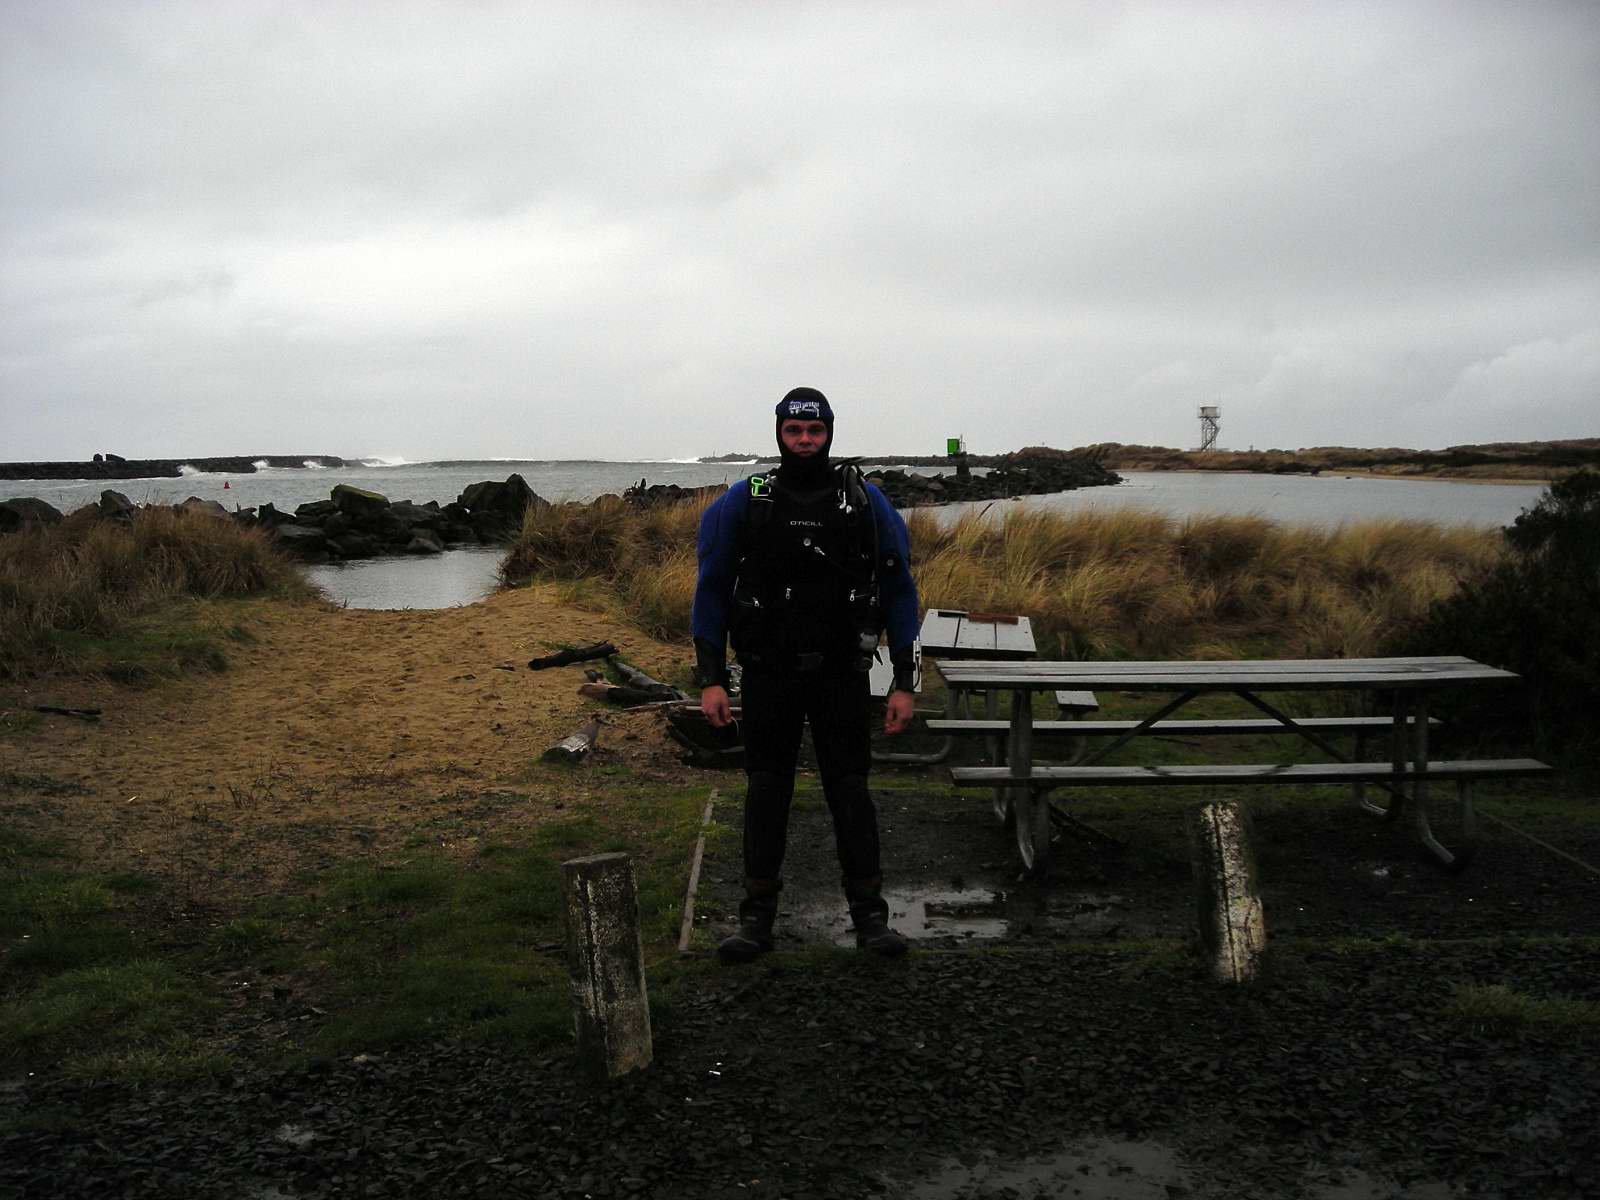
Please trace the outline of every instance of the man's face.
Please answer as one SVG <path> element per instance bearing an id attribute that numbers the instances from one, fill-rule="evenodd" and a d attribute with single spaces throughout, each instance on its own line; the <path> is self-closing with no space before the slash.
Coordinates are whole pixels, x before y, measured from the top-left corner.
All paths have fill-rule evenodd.
<path id="1" fill-rule="evenodd" d="M 799 458 L 809 458 L 820 452 L 828 440 L 827 426 L 820 420 L 785 419 L 779 427 L 780 441 L 787 451 Z"/>

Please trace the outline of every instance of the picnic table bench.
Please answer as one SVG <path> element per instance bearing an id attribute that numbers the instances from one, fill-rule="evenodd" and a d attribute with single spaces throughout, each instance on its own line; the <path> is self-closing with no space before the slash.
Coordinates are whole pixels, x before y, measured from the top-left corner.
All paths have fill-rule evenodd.
<path id="1" fill-rule="evenodd" d="M 1472 856 L 1474 832 L 1470 784 L 1479 778 L 1545 775 L 1551 768 L 1531 758 L 1430 761 L 1428 733 L 1437 722 L 1427 715 L 1429 693 L 1446 687 L 1508 684 L 1518 676 L 1462 657 L 1449 657 L 1189 662 L 1088 662 L 942 661 L 937 665 L 951 688 L 1012 692 L 1004 759 L 992 766 L 952 768 L 954 784 L 995 788 L 996 815 L 1013 822 L 1024 868 L 1037 875 L 1049 870 L 1052 790 L 1081 786 L 1347 783 L 1357 786 L 1360 807 L 1393 822 L 1409 805 L 1419 840 L 1442 865 L 1460 870 Z M 1322 764 L 1264 763 L 1150 767 L 1102 765 L 1104 759 L 1139 736 L 1179 733 L 1280 732 L 1295 734 L 1335 761 Z M 1072 687 L 1177 694 L 1142 720 L 1041 722 L 1041 732 L 1111 739 L 1069 765 L 1043 765 L 1034 760 L 1031 694 Z M 1262 693 L 1334 690 L 1376 694 L 1389 700 L 1393 716 L 1297 719 L 1266 700 Z M 1453 852 L 1436 840 L 1427 817 L 1427 789 L 1431 781 L 1456 783 L 1464 845 Z M 1199 695 L 1235 694 L 1266 715 L 1263 720 L 1175 721 L 1173 714 Z M 1331 734 L 1355 733 L 1359 739 L 1379 730 L 1393 735 L 1390 763 L 1358 762 L 1328 739 Z M 961 732 L 996 736 L 1000 721 L 934 721 L 949 737 Z M 1375 804 L 1364 797 L 1367 784 L 1389 792 L 1388 804 Z"/>

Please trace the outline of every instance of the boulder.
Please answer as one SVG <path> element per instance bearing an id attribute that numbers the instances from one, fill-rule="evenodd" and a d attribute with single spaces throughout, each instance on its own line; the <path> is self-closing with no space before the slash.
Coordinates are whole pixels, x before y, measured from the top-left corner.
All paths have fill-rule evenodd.
<path id="1" fill-rule="evenodd" d="M 321 527 L 327 536 L 336 539 L 351 531 L 353 524 L 351 517 L 345 512 L 340 511 L 328 515 L 321 523 Z"/>
<path id="2" fill-rule="evenodd" d="M 296 519 L 293 515 L 277 510 L 272 502 L 261 504 L 255 511 L 255 519 L 258 524 L 268 528 L 275 528 L 284 524 L 294 523 Z"/>
<path id="3" fill-rule="evenodd" d="M 354 527 L 360 531 L 369 534 L 381 542 L 403 545 L 411 538 L 412 527 L 387 508 L 382 510 L 365 514 L 360 518 L 353 521 Z"/>
<path id="4" fill-rule="evenodd" d="M 381 494 L 345 484 L 338 484 L 331 491 L 331 502 L 340 510 L 357 520 L 388 508 L 390 502 Z"/>
<path id="5" fill-rule="evenodd" d="M 444 519 L 437 507 L 420 506 L 408 501 L 399 501 L 390 505 L 388 510 L 390 514 L 410 527 L 423 526 L 436 529 Z"/>
<path id="6" fill-rule="evenodd" d="M 513 473 L 504 482 L 484 481 L 470 485 L 461 493 L 456 502 L 468 510 L 474 528 L 481 528 L 486 519 L 505 526 L 519 525 L 524 511 L 530 505 L 543 502 L 531 489 L 521 475 Z"/>
<path id="7" fill-rule="evenodd" d="M 338 507 L 332 500 L 303 503 L 295 509 L 295 517 L 299 522 L 311 524 L 320 524 L 328 517 L 339 511 Z"/>
<path id="8" fill-rule="evenodd" d="M 97 506 L 101 516 L 110 519 L 124 521 L 131 521 L 138 508 L 126 495 L 106 488 L 102 493 Z"/>
<path id="9" fill-rule="evenodd" d="M 351 532 L 339 537 L 335 544 L 341 556 L 345 558 L 365 558 L 374 556 L 378 551 L 378 546 L 375 540 L 367 534 Z"/>
<path id="10" fill-rule="evenodd" d="M 181 503 L 174 506 L 175 510 L 180 511 L 193 512 L 215 517 L 227 518 L 229 515 L 225 507 L 218 502 L 191 496 Z"/>
<path id="11" fill-rule="evenodd" d="M 309 525 L 293 524 L 285 524 L 274 530 L 281 545 L 286 549 L 298 555 L 320 555 L 326 552 L 327 539 L 321 530 Z"/>
<path id="12" fill-rule="evenodd" d="M 429 555 L 441 553 L 444 548 L 442 541 L 436 533 L 427 529 L 418 529 L 405 548 L 405 553 Z"/>
<path id="13" fill-rule="evenodd" d="M 63 514 L 45 501 L 32 497 L 20 497 L 0 502 L 0 532 L 12 532 L 28 524 L 49 525 L 60 522 Z"/>

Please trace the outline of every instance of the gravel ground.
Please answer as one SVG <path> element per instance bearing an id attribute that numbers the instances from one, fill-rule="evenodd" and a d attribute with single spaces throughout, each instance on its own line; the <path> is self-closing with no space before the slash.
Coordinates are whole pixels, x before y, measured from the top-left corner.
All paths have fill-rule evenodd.
<path id="1" fill-rule="evenodd" d="M 1446 1012 L 1458 984 L 1504 984 L 1531 995 L 1600 1001 L 1600 926 L 1593 878 L 1524 842 L 1497 839 L 1466 875 L 1454 878 L 1417 862 L 1402 837 L 1312 806 L 1293 822 L 1263 812 L 1257 823 L 1272 949 L 1267 977 L 1242 990 L 1206 984 L 1185 947 L 1191 900 L 1175 822 L 1083 811 L 1113 833 L 1146 835 L 1122 856 L 1064 842 L 1059 880 L 1043 890 L 1016 885 L 1007 840 L 977 797 L 884 791 L 885 855 L 900 921 L 920 950 L 895 964 L 809 947 L 842 937 L 825 812 L 814 802 L 796 811 L 781 952 L 748 968 L 715 966 L 656 1010 L 656 1064 L 603 1088 L 586 1087 L 565 1053 L 535 1058 L 482 1046 L 439 1045 L 288 1071 L 252 1070 L 189 1090 L 34 1079 L 0 1081 L 0 1195 L 112 1197 L 532 1196 L 1035 1197 L 1575 1197 L 1600 1195 L 1600 1034 L 1593 1025 L 1480 1027 Z M 701 898 L 705 945 L 725 926 L 737 885 L 736 836 L 707 861 Z M 719 819 L 737 823 L 738 779 L 726 779 Z M 1563 847 L 1590 855 L 1592 831 L 1577 830 Z"/>

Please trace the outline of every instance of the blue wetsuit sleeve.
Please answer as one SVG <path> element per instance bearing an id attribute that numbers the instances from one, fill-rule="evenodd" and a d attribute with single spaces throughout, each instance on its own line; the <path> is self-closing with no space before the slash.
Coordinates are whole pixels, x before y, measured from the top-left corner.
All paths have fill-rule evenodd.
<path id="1" fill-rule="evenodd" d="M 710 505 L 702 516 L 697 539 L 698 574 L 691 615 L 692 637 L 710 643 L 720 651 L 725 650 L 729 615 L 737 570 L 737 536 L 748 502 L 748 482 L 741 480 Z"/>
<path id="2" fill-rule="evenodd" d="M 904 520 L 878 488 L 869 483 L 867 489 L 877 527 L 880 558 L 879 596 L 883 609 L 890 652 L 908 651 L 919 631 L 919 601 L 909 566 L 909 538 Z M 892 565 L 886 563 L 892 557 Z"/>

